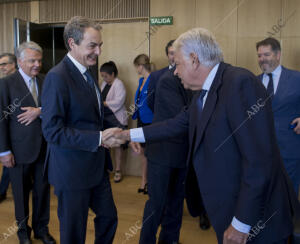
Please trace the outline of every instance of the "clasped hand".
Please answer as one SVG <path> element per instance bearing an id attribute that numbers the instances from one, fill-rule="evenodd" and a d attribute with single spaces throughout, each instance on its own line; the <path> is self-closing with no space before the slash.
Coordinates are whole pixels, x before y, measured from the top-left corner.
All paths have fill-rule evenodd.
<path id="1" fill-rule="evenodd" d="M 101 143 L 103 146 L 109 148 L 114 147 L 118 147 L 122 144 L 124 144 L 127 140 L 118 136 L 123 130 L 120 128 L 111 128 L 107 129 L 102 132 Z"/>
<path id="2" fill-rule="evenodd" d="M 109 148 L 112 147 L 117 147 L 123 144 L 127 141 L 130 141 L 130 134 L 129 130 L 123 130 L 119 128 L 109 128 L 111 129 L 107 129 L 102 132 L 101 144 L 105 147 Z M 131 142 L 130 145 L 133 151 L 137 153 L 141 153 L 141 148 L 140 144 L 135 142 Z"/>

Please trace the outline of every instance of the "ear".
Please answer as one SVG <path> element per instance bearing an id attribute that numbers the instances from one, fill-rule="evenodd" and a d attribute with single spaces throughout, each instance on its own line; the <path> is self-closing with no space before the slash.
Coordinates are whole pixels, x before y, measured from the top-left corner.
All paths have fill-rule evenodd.
<path id="1" fill-rule="evenodd" d="M 194 68 L 198 68 L 198 67 L 200 64 L 198 57 L 195 53 L 190 53 L 190 58 L 192 65 Z"/>
<path id="2" fill-rule="evenodd" d="M 68 44 L 71 50 L 73 50 L 74 46 L 75 44 L 76 46 L 76 44 L 73 38 L 69 38 L 68 40 Z"/>
<path id="3" fill-rule="evenodd" d="M 279 61 L 281 56 L 281 51 L 277 51 L 276 57 Z"/>

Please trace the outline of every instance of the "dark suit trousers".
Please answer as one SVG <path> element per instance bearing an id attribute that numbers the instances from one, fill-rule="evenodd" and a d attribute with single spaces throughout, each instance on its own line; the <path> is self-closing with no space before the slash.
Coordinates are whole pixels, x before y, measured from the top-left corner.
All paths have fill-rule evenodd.
<path id="1" fill-rule="evenodd" d="M 34 163 L 28 164 L 20 164 L 19 165 L 17 161 L 15 167 L 9 169 L 10 177 L 11 181 L 14 200 L 15 208 L 15 214 L 18 226 L 19 226 L 18 235 L 20 239 L 30 237 L 31 229 L 28 225 L 28 218 L 32 217 L 32 228 L 34 232 L 35 236 L 41 236 L 48 233 L 48 229 L 50 204 L 50 187 L 47 180 L 43 175 L 44 169 L 44 155 L 42 152 L 43 156 L 41 154 L 39 157 Z M 32 216 L 29 213 L 29 194 L 32 189 Z"/>
<path id="2" fill-rule="evenodd" d="M 291 180 L 295 191 L 297 196 L 300 195 L 297 193 L 299 193 L 300 175 L 300 159 L 288 159 L 284 158 L 283 161 L 284 161 L 284 165 L 289 176 Z"/>
<path id="3" fill-rule="evenodd" d="M 1 176 L 0 189 L 0 195 L 6 194 L 9 184 L 10 180 L 9 176 L 9 172 L 8 168 L 3 166 L 2 177 Z"/>
<path id="4" fill-rule="evenodd" d="M 168 243 L 178 242 L 182 220 L 184 196 L 184 191 L 185 187 L 184 182 L 186 174 L 186 168 L 173 168 L 166 166 L 160 165 L 148 159 L 148 171 L 147 175 L 148 181 L 148 186 L 149 200 L 146 202 L 144 211 L 143 222 L 139 244 L 156 244 L 156 235 L 159 225 L 161 225 L 161 231 L 159 236 L 159 240 L 163 240 Z"/>
<path id="5" fill-rule="evenodd" d="M 85 243 L 88 214 L 89 208 L 97 215 L 94 219 L 95 231 L 95 244 L 111 244 L 113 241 L 117 226 L 117 213 L 113 198 L 108 175 L 106 172 L 101 183 L 93 188 L 81 190 L 54 190 L 58 198 L 58 215 L 60 223 L 60 240 L 61 244 L 83 244 Z"/>

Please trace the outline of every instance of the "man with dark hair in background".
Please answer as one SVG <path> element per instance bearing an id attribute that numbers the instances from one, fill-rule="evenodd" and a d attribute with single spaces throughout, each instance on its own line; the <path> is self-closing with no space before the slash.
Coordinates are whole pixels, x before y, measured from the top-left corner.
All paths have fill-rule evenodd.
<path id="1" fill-rule="evenodd" d="M 0 73 L 5 77 L 15 72 L 17 67 L 17 63 L 15 55 L 14 55 L 10 53 L 4 53 L 0 55 Z M 2 172 L 2 174 L 0 184 L 0 203 L 6 199 L 8 186 L 9 186 L 9 171 L 7 167 L 3 167 Z"/>
<path id="2" fill-rule="evenodd" d="M 17 61 L 15 55 L 14 55 L 10 53 L 4 53 L 0 55 L 0 71 L 1 75 L 6 76 L 7 76 L 14 73 L 16 71 L 17 67 Z"/>
<path id="3" fill-rule="evenodd" d="M 154 112 L 154 110 L 156 86 L 161 76 L 167 71 L 171 69 L 175 66 L 174 55 L 174 49 L 172 46 L 175 40 L 170 40 L 167 44 L 165 48 L 165 52 L 168 59 L 168 66 L 156 71 L 152 72 L 149 78 L 149 84 L 147 92 L 148 92 L 147 101 L 147 103 L 150 109 Z"/>
<path id="4" fill-rule="evenodd" d="M 272 103 L 272 111 L 273 111 L 277 141 L 284 164 L 285 168 L 293 183 L 294 189 L 297 195 L 299 191 L 300 177 L 300 95 L 300 72 L 288 69 L 280 65 L 281 53 L 281 49 L 279 41 L 273 38 L 266 38 L 256 44 L 259 65 L 263 73 L 258 77 L 266 88 L 270 99 Z"/>
<path id="5" fill-rule="evenodd" d="M 149 199 L 145 205 L 143 220 L 143 224 L 140 237 L 140 244 L 156 244 L 156 234 L 159 226 L 161 225 L 161 229 L 159 237 L 159 244 L 175 244 L 179 242 L 180 231 L 182 220 L 184 196 L 184 182 L 186 174 L 186 161 L 188 150 L 188 145 L 186 142 L 188 139 L 188 134 L 171 140 L 154 143 L 149 143 L 145 154 L 148 161 L 148 170 L 147 174 Z M 173 74 L 175 67 L 170 70 L 167 66 L 167 70 L 160 76 L 156 85 L 154 105 L 154 112 L 153 123 L 155 123 L 175 117 L 184 107 L 189 105 L 191 98 L 191 92 L 184 89 L 179 78 Z M 166 50 L 171 50 L 173 46 L 169 46 Z"/>
<path id="6" fill-rule="evenodd" d="M 7 76 L 0 80 L 0 108 L 1 112 L 0 127 L 0 160 L 4 166 L 9 168 L 9 172 L 14 200 L 15 208 L 15 212 L 18 228 L 18 236 L 21 244 L 30 244 L 31 230 L 33 229 L 35 238 L 40 240 L 45 244 L 55 244 L 56 242 L 49 233 L 48 227 L 50 211 L 50 187 L 47 180 L 43 175 L 46 150 L 46 143 L 42 135 L 40 113 L 41 115 L 41 105 L 40 98 L 43 82 L 43 77 L 39 74 L 42 63 L 42 50 L 40 46 L 33 42 L 24 42 L 18 47 L 16 55 L 18 60 L 19 70 L 11 75 Z M 32 214 L 29 214 L 29 196 L 32 189 Z M 28 219 L 32 215 L 32 226 L 28 227 Z"/>

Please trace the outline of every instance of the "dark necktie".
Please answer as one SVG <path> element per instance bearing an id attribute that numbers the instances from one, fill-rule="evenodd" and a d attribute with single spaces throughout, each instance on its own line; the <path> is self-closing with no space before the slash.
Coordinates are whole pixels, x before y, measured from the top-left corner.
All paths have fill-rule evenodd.
<path id="1" fill-rule="evenodd" d="M 86 70 L 84 73 L 85 77 L 86 75 L 87 81 L 87 82 L 92 89 L 94 90 L 95 89 L 94 80 L 89 70 Z"/>
<path id="2" fill-rule="evenodd" d="M 203 99 L 207 92 L 207 90 L 202 89 L 199 93 L 199 95 L 197 101 L 197 107 L 198 115 L 197 113 L 198 120 L 200 119 L 203 107 Z"/>
<path id="3" fill-rule="evenodd" d="M 93 93 L 96 97 L 98 101 L 99 109 L 100 112 L 101 110 L 100 93 L 96 85 L 95 84 L 94 80 L 89 70 L 86 70 L 84 73 L 85 77 L 86 75 L 88 85 L 89 85 L 92 90 Z"/>
<path id="4" fill-rule="evenodd" d="M 267 74 L 269 77 L 269 82 L 267 88 L 267 92 L 268 94 L 271 98 L 272 99 L 273 94 L 274 96 L 274 89 L 273 78 L 272 73 Z"/>

